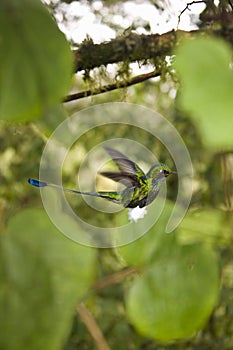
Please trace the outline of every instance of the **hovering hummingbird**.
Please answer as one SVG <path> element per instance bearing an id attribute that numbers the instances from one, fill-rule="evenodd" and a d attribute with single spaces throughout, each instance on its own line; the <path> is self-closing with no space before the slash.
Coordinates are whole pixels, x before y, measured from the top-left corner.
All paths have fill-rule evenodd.
<path id="1" fill-rule="evenodd" d="M 119 171 L 117 172 L 102 172 L 99 174 L 116 182 L 122 183 L 125 187 L 122 191 L 108 191 L 88 192 L 84 192 L 66 188 L 55 184 L 42 181 L 30 178 L 28 179 L 28 183 L 36 187 L 53 187 L 67 192 L 103 198 L 118 204 L 122 204 L 126 208 L 134 208 L 138 206 L 142 208 L 150 204 L 158 195 L 161 185 L 170 174 L 177 174 L 177 172 L 172 171 L 168 166 L 162 163 L 154 164 L 146 174 L 143 171 L 138 165 L 120 152 L 109 147 L 104 147 L 104 148 L 118 167 Z"/>

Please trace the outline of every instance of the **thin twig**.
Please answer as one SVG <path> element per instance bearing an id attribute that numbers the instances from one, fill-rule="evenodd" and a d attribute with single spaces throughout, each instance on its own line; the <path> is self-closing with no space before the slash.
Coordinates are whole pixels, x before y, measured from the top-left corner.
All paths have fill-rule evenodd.
<path id="1" fill-rule="evenodd" d="M 78 312 L 80 317 L 90 333 L 94 340 L 98 349 L 101 350 L 110 350 L 110 348 L 107 343 L 102 332 L 97 323 L 91 314 L 86 307 L 84 303 L 80 303 L 77 309 Z"/>
<path id="2" fill-rule="evenodd" d="M 177 29 L 180 23 L 180 20 L 183 13 L 187 10 L 189 10 L 190 12 L 189 6 L 193 5 L 194 4 L 207 3 L 203 0 L 201 2 L 201 0 L 199 1 L 193 1 L 189 3 L 186 4 L 186 6 L 181 12 L 178 17 Z"/>
<path id="3" fill-rule="evenodd" d="M 139 273 L 140 272 L 139 269 L 137 269 L 132 267 L 128 267 L 126 268 L 125 268 L 112 274 L 101 279 L 94 284 L 93 289 L 97 291 L 107 287 L 111 285 L 119 283 L 125 280 L 125 278 Z"/>
<path id="4" fill-rule="evenodd" d="M 124 81 L 106 85 L 98 89 L 94 90 L 87 90 L 72 94 L 71 94 L 64 98 L 63 102 L 69 102 L 86 97 L 95 95 L 99 94 L 118 89 L 127 87 L 136 84 L 140 83 L 147 80 L 151 78 L 157 77 L 161 75 L 161 71 L 153 71 L 148 73 L 139 75 L 134 77 L 128 81 Z"/>

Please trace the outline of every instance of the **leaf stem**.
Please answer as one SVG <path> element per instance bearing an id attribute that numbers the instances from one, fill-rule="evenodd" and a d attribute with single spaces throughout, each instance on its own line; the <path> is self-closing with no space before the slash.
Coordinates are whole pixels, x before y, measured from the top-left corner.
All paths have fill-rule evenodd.
<path id="1" fill-rule="evenodd" d="M 110 350 L 110 348 L 106 341 L 102 332 L 97 323 L 91 314 L 86 307 L 84 303 L 80 303 L 77 309 L 78 312 L 80 317 L 90 333 L 94 340 L 98 349 L 101 350 Z"/>

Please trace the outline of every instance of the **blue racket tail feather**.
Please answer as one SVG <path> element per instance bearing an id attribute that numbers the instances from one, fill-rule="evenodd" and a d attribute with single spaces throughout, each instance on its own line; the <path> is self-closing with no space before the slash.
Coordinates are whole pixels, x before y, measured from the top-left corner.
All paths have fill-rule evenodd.
<path id="1" fill-rule="evenodd" d="M 28 179 L 28 183 L 32 185 L 32 186 L 39 187 L 45 187 L 49 185 L 46 183 L 46 182 L 30 178 Z"/>

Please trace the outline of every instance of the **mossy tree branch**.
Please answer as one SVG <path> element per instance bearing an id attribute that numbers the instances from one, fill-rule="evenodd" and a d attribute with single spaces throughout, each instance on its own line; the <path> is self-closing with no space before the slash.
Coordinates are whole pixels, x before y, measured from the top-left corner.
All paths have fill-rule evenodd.
<path id="1" fill-rule="evenodd" d="M 157 59 L 171 54 L 176 46 L 182 38 L 193 36 L 194 37 L 199 34 L 206 35 L 213 35 L 224 38 L 227 41 L 233 46 L 233 17 L 232 19 L 232 26 L 230 25 L 226 28 L 217 29 L 205 28 L 201 30 L 196 30 L 188 32 L 179 30 L 175 31 L 174 30 L 163 34 L 141 35 L 131 33 L 126 36 L 121 36 L 106 43 L 94 44 L 92 40 L 85 40 L 81 45 L 79 49 L 74 52 L 75 58 L 75 71 L 88 70 L 104 65 L 122 62 L 132 62 L 151 59 Z"/>

